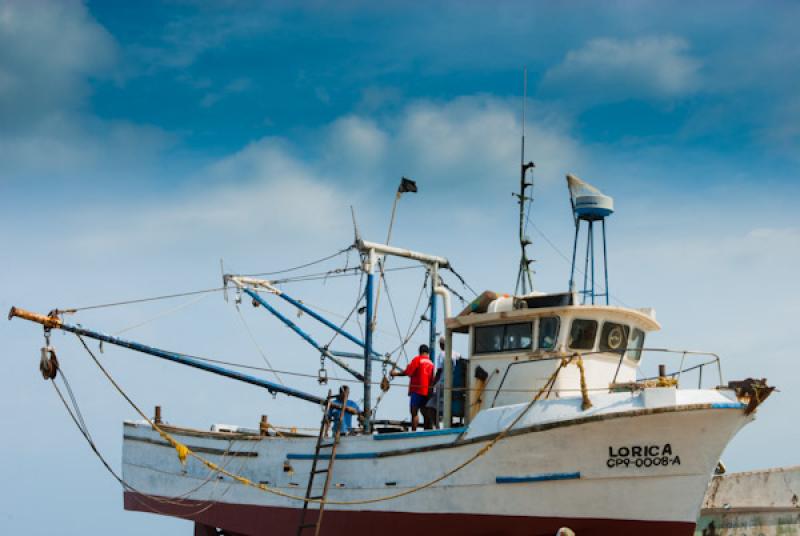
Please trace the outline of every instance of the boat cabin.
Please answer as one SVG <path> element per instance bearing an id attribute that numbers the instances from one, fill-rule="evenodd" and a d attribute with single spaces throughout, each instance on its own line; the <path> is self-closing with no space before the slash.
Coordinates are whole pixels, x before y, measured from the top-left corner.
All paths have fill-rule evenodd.
<path id="1" fill-rule="evenodd" d="M 446 327 L 449 332 L 469 334 L 469 351 L 466 378 L 467 400 L 466 421 L 482 409 L 528 402 L 545 384 L 564 357 L 579 354 L 583 359 L 586 385 L 589 390 L 608 389 L 612 383 L 635 382 L 646 334 L 661 329 L 652 309 L 634 309 L 604 305 L 578 305 L 575 293 L 555 294 L 537 294 L 520 297 L 498 296 L 493 293 L 485 293 L 460 314 L 447 319 Z M 581 397 L 580 372 L 578 367 L 567 367 L 558 375 L 550 397 Z"/>

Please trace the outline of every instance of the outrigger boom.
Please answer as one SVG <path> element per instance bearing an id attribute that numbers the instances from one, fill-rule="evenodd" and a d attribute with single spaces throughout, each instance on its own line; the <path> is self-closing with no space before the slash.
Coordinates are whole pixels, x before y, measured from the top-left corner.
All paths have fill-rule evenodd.
<path id="1" fill-rule="evenodd" d="M 330 360 L 364 384 L 363 411 L 349 406 L 343 409 L 360 417 L 366 433 L 371 432 L 372 408 L 371 394 L 372 361 L 380 361 L 385 365 L 398 368 L 388 355 L 383 355 L 372 349 L 373 321 L 366 321 L 363 340 L 352 334 L 274 286 L 270 281 L 232 274 L 223 274 L 223 281 L 225 286 L 231 283 L 254 300 L 254 305 L 260 305 L 320 352 L 323 357 Z M 327 398 L 298 390 L 260 378 L 218 366 L 192 356 L 162 349 L 131 341 L 63 322 L 56 311 L 44 315 L 12 306 L 8 318 L 17 317 L 43 325 L 45 330 L 58 329 L 136 351 L 264 388 L 273 394 L 279 393 L 318 404 L 326 404 Z M 387 245 L 357 239 L 355 246 L 362 254 L 362 270 L 367 274 L 363 297 L 366 302 L 366 319 L 374 319 L 374 304 L 373 287 L 378 256 L 395 256 L 417 261 L 427 266 L 430 272 L 431 289 L 430 306 L 431 311 L 429 344 L 432 349 L 436 345 L 437 295 L 442 297 L 446 317 L 451 316 L 449 291 L 439 283 L 438 269 L 451 267 L 446 258 Z M 320 343 L 270 304 L 259 294 L 259 290 L 274 294 L 318 321 L 361 348 L 363 353 L 333 351 Z M 450 359 L 445 359 L 445 417 L 449 409 L 452 368 Z M 354 370 L 338 357 L 364 359 L 364 373 Z M 451 333 L 446 329 L 446 356 L 451 355 Z M 333 402 L 334 407 L 341 408 L 340 404 Z"/>
<path id="2" fill-rule="evenodd" d="M 181 353 L 173 352 L 130 341 L 77 326 L 65 323 L 58 317 L 54 315 L 44 315 L 12 306 L 8 316 L 9 320 L 16 317 L 40 324 L 47 330 L 58 329 L 126 348 L 139 352 L 185 365 L 267 389 L 271 393 L 279 393 L 318 404 L 326 404 L 327 398 L 297 390 L 250 375 L 241 373 L 211 364 Z M 348 413 L 359 414 L 358 410 L 349 406 L 344 408 Z M 333 403 L 337 408 L 342 406 Z"/>

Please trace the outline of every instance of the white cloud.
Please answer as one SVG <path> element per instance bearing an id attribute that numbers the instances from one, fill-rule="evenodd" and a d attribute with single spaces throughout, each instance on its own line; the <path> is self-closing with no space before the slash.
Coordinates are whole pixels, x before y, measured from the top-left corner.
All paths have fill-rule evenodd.
<path id="1" fill-rule="evenodd" d="M 510 102 L 486 97 L 465 97 L 447 103 L 421 102 L 411 105 L 402 114 L 396 140 L 400 155 L 422 175 L 443 182 L 455 181 L 485 183 L 512 175 L 519 161 L 521 126 L 519 110 Z M 549 179 L 562 174 L 580 160 L 579 144 L 568 134 L 567 126 L 558 117 L 543 113 L 537 102 L 528 108 L 530 112 L 526 135 L 527 158 L 540 164 L 536 175 Z"/>
<path id="2" fill-rule="evenodd" d="M 56 114 L 79 107 L 88 90 L 87 82 L 91 77 L 101 75 L 113 65 L 117 46 L 105 29 L 92 19 L 84 5 L 76 1 L 39 1 L 31 2 L 11 0 L 0 5 L 0 122 L 2 130 L 25 127 Z"/>
<path id="3" fill-rule="evenodd" d="M 303 142 L 294 143 L 282 138 L 265 138 L 181 178 L 184 186 L 158 195 L 145 189 L 140 196 L 109 200 L 107 204 L 74 211 L 63 221 L 70 243 L 84 251 L 97 253 L 125 246 L 155 253 L 174 249 L 202 251 L 210 244 L 224 244 L 228 251 L 247 249 L 246 242 L 233 237 L 254 236 L 295 249 L 329 241 L 335 236 L 350 240 L 349 204 L 359 205 L 360 195 L 385 195 L 388 202 L 398 177 L 405 174 L 419 181 L 427 195 L 418 197 L 406 210 L 420 210 L 417 216 L 408 211 L 403 217 L 424 217 L 424 205 L 436 202 L 438 192 L 446 191 L 453 206 L 450 213 L 456 218 L 462 204 L 486 191 L 506 199 L 508 191 L 515 189 L 519 154 L 520 123 L 512 102 L 476 96 L 443 103 L 415 102 L 396 115 L 379 120 L 350 114 L 337 119 Z M 549 180 L 560 176 L 580 159 L 580 147 L 566 132 L 566 125 L 540 111 L 528 125 L 528 156 L 542 164 L 536 175 Z M 74 170 L 93 169 L 101 157 L 94 152 L 75 153 L 68 144 L 59 157 Z M 118 135 L 108 135 L 95 149 L 106 148 L 112 156 L 122 151 L 139 131 L 120 127 Z M 376 220 L 385 226 L 381 203 L 360 207 L 359 218 L 366 225 Z M 492 183 L 504 181 L 509 187 L 498 190 Z M 293 239 L 287 242 L 285 230 L 290 228 Z M 141 153 L 158 150 L 145 145 Z"/>
<path id="4" fill-rule="evenodd" d="M 287 145 L 278 140 L 263 139 L 210 166 L 187 188 L 172 195 L 124 202 L 119 206 L 103 208 L 81 217 L 90 220 L 111 222 L 103 226 L 84 226 L 72 242 L 83 251 L 104 251 L 122 244 L 131 248 L 146 248 L 151 251 L 166 250 L 179 247 L 183 250 L 203 250 L 210 244 L 235 243 L 246 248 L 250 237 L 257 236 L 272 245 L 297 245 L 296 240 L 301 236 L 307 246 L 324 232 L 344 228 L 348 226 L 347 209 L 350 200 L 344 198 L 309 166 L 293 158 Z M 285 229 L 291 229 L 292 240 L 287 241 Z"/>
<path id="5" fill-rule="evenodd" d="M 130 172 L 141 172 L 144 164 L 151 163 L 160 152 L 174 140 L 159 128 L 122 121 L 108 121 L 95 118 L 85 112 L 92 79 L 110 75 L 118 55 L 117 45 L 109 33 L 92 18 L 84 4 L 77 1 L 40 1 L 30 2 L 11 0 L 0 4 L 0 159 L 4 164 L 3 182 L 64 182 L 98 173 L 106 175 L 109 180 L 121 180 Z"/>
<path id="6" fill-rule="evenodd" d="M 621 100 L 631 98 L 649 98 L 670 99 L 690 94 L 699 88 L 701 62 L 689 54 L 689 43 L 683 38 L 672 36 L 652 36 L 631 40 L 608 38 L 593 39 L 580 48 L 569 52 L 561 63 L 545 72 L 542 84 L 543 89 L 579 94 L 590 100 Z"/>
<path id="7" fill-rule="evenodd" d="M 385 164 L 388 146 L 390 142 L 390 134 L 379 126 L 374 120 L 363 117 L 349 115 L 334 121 L 326 130 L 323 140 L 323 164 L 326 169 L 335 169 L 344 176 L 350 175 L 355 177 L 369 179 L 371 174 L 381 174 L 381 167 Z"/>

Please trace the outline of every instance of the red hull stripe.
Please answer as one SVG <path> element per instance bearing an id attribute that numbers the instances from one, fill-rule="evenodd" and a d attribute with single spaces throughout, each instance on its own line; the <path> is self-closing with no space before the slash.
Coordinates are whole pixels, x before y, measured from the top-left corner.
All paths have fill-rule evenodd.
<path id="1" fill-rule="evenodd" d="M 581 536 L 690 536 L 694 534 L 695 524 L 686 522 L 508 516 L 361 511 L 343 511 L 330 509 L 325 511 L 321 535 L 326 536 L 349 536 L 378 533 L 382 536 L 406 536 L 418 533 L 423 526 L 425 533 L 456 534 L 463 536 L 552 536 L 562 527 L 568 527 Z M 155 513 L 188 519 L 207 526 L 223 529 L 227 532 L 243 536 L 261 536 L 267 533 L 271 536 L 295 535 L 300 516 L 300 509 L 182 500 L 179 504 L 172 500 L 145 497 L 131 492 L 124 492 L 125 510 Z"/>

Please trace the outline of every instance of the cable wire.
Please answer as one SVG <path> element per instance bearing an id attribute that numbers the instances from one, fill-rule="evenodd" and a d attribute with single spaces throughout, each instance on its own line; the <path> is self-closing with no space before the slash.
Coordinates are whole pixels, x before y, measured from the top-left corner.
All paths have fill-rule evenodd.
<path id="1" fill-rule="evenodd" d="M 249 277 L 258 277 L 274 275 L 296 271 L 308 267 L 321 263 L 334 258 L 357 247 L 353 244 L 332 254 L 316 260 L 312 261 L 293 267 L 275 271 L 247 274 L 240 274 Z"/>

